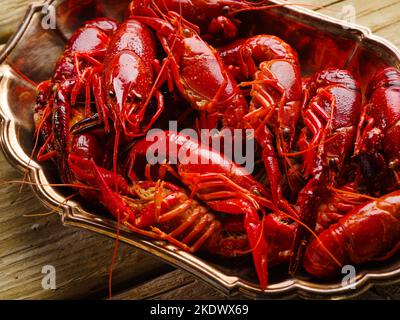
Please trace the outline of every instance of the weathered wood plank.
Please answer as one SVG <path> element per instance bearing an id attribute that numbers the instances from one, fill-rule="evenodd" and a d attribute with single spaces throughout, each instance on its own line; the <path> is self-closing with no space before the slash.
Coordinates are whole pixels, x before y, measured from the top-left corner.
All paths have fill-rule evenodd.
<path id="1" fill-rule="evenodd" d="M 195 278 L 188 273 L 182 270 L 176 270 L 160 276 L 146 283 L 141 284 L 134 287 L 114 296 L 113 299 L 120 300 L 135 300 L 139 299 L 154 300 L 172 300 L 176 299 L 183 300 L 201 300 L 212 299 L 216 300 L 229 299 L 229 297 L 203 282 Z M 355 299 L 370 300 L 387 300 L 400 298 L 400 286 L 379 286 L 371 289 Z M 234 299 L 245 299 L 241 296 L 235 296 Z"/>
<path id="2" fill-rule="evenodd" d="M 181 299 L 185 300 L 218 299 L 226 299 L 226 296 L 203 282 L 195 278 L 185 271 L 180 270 L 176 270 L 160 276 L 155 279 L 114 296 L 113 299 L 126 300 L 146 299 L 155 300 L 164 300 Z"/>
<path id="3" fill-rule="evenodd" d="M 356 17 L 359 18 L 363 16 L 367 16 L 377 11 L 381 10 L 398 2 L 398 0 L 383 0 L 378 3 L 375 1 L 368 1 L 370 2 L 359 0 L 346 0 L 342 1 L 334 1 L 326 5 L 321 9 L 317 11 L 332 16 L 340 16 L 344 7 L 350 5 L 355 8 Z M 313 0 L 308 2 L 314 2 Z"/>
<path id="4" fill-rule="evenodd" d="M 20 184 L 7 184 L 0 187 L 0 299 L 50 299 L 90 297 L 103 297 L 107 294 L 108 282 L 108 273 L 114 246 L 114 240 L 96 234 L 62 226 L 60 217 L 54 214 L 46 217 L 23 217 L 28 214 L 46 212 L 33 193 L 30 187 L 26 187 L 19 193 Z M 114 287 L 116 291 L 127 288 L 171 269 L 159 260 L 141 253 L 126 245 L 120 243 L 118 252 L 117 265 L 113 279 Z M 41 272 L 44 265 L 53 265 L 56 270 L 56 290 L 44 290 L 40 284 L 44 276 Z M 0 159 L 0 181 L 20 180 L 20 175 L 13 170 L 1 154 Z"/>
<path id="5" fill-rule="evenodd" d="M 400 27 L 400 22 L 399 22 L 381 29 L 376 30 L 376 34 L 390 41 L 395 45 L 398 47 L 400 47 L 400 38 L 398 35 L 398 31 Z"/>
<path id="6" fill-rule="evenodd" d="M 0 0 L 0 43 L 6 41 L 9 36 L 14 32 L 26 10 L 29 3 L 35 2 L 35 0 Z"/>
<path id="7" fill-rule="evenodd" d="M 400 7 L 400 2 L 396 3 L 377 10 L 370 14 L 361 16 L 358 20 L 358 23 L 362 24 L 366 24 L 370 27 L 373 32 L 386 28 L 386 27 L 396 25 L 394 24 L 400 25 L 400 17 L 399 13 Z M 384 17 L 384 19 L 381 18 Z"/>
<path id="8" fill-rule="evenodd" d="M 374 1 L 352 0 L 350 1 L 346 0 L 332 3 L 317 11 L 340 19 L 344 19 L 346 18 L 343 12 L 344 6 L 349 5 L 355 6 L 354 7 L 356 15 L 354 22 L 368 27 L 376 34 L 385 38 L 400 47 L 400 37 L 397 36 L 398 32 L 397 32 L 400 27 L 400 2 L 397 0 L 383 0 L 378 2 Z M 318 3 L 320 1 L 316 0 L 314 1 Z"/>

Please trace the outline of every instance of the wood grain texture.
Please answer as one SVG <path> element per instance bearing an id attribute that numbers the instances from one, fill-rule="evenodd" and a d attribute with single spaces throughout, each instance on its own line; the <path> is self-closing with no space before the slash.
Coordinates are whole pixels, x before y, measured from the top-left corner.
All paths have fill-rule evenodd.
<path id="1" fill-rule="evenodd" d="M 114 296 L 113 299 L 126 300 L 146 299 L 153 300 L 171 300 L 175 299 L 192 300 L 203 300 L 210 299 L 215 300 L 226 299 L 227 296 L 214 289 L 210 288 L 210 286 L 199 280 L 198 280 L 185 271 L 180 270 L 176 270 L 160 276 L 142 285 L 138 285 L 131 289 Z"/>
<path id="2" fill-rule="evenodd" d="M 0 299 L 57 299 L 80 298 L 106 298 L 108 274 L 114 240 L 84 231 L 63 227 L 59 217 L 55 215 L 44 217 L 26 217 L 22 215 L 47 211 L 41 205 L 28 186 L 19 194 L 19 185 L 3 183 L 0 187 Z M 115 299 L 226 299 L 224 295 L 183 271 L 170 268 L 156 259 L 140 253 L 127 245 L 121 244 L 119 248 L 117 267 L 114 274 Z M 400 1 L 392 0 L 373 1 L 355 0 L 351 1 L 319 0 L 303 1 L 322 13 L 341 19 L 347 19 L 345 6 L 354 5 L 356 16 L 355 22 L 369 27 L 377 34 L 400 46 L 398 31 L 400 27 Z M 0 42 L 5 41 L 15 29 L 26 9 L 26 4 L 34 0 L 0 0 Z M 374 288 L 360 298 L 364 299 L 400 299 L 400 286 L 390 286 Z M 43 276 L 40 271 L 44 265 L 53 265 L 57 272 L 57 290 L 42 290 L 41 283 Z M 8 165 L 3 156 L 0 154 L 0 181 L 20 180 L 20 175 Z"/>
<path id="3" fill-rule="evenodd" d="M 38 2 L 34 0 L 1 0 L 0 3 L 0 42 L 5 42 L 10 35 L 14 32 L 24 14 L 25 14 L 28 3 Z"/>
<path id="4" fill-rule="evenodd" d="M 126 300 L 146 299 L 151 300 L 172 300 L 176 299 L 189 300 L 207 300 L 205 299 L 217 300 L 230 299 L 226 295 L 210 287 L 202 281 L 198 280 L 183 270 L 176 270 L 160 276 L 146 283 L 134 287 L 114 296 L 113 299 Z M 354 299 L 371 300 L 384 300 L 399 299 L 400 295 L 400 286 L 381 286 L 370 289 L 369 291 Z M 239 296 L 235 296 L 234 299 L 246 299 L 243 297 Z"/>
<path id="5" fill-rule="evenodd" d="M 354 20 L 350 18 L 352 22 L 369 27 L 374 33 L 385 38 L 400 47 L 400 39 L 396 31 L 400 26 L 400 1 L 394 0 L 370 1 L 361 0 L 341 1 L 308 0 L 307 2 L 321 6 L 322 8 L 316 10 L 321 13 L 332 16 L 336 18 L 345 20 L 349 19 L 349 15 L 346 14 L 346 6 L 350 5 L 354 7 L 356 16 Z"/>

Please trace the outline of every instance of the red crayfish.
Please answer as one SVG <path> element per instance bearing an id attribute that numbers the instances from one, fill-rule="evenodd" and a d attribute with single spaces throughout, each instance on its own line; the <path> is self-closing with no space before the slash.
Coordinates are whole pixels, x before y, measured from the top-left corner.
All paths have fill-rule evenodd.
<path id="1" fill-rule="evenodd" d="M 241 12 L 266 9 L 262 2 L 231 0 L 134 0 L 127 9 L 126 20 L 121 23 L 104 17 L 89 21 L 72 35 L 56 65 L 53 78 L 39 84 L 35 115 L 36 133 L 42 142 L 36 156 L 39 161 L 54 160 L 63 183 L 77 190 L 82 197 L 95 204 L 100 204 L 122 225 L 141 236 L 164 241 L 190 253 L 205 252 L 228 259 L 252 257 L 261 288 L 268 288 L 268 270 L 278 264 L 287 264 L 292 275 L 302 270 L 315 277 L 325 278 L 333 276 L 346 264 L 357 264 L 388 259 L 400 248 L 400 145 L 400 70 L 390 67 L 378 71 L 364 93 L 351 71 L 335 68 L 320 70 L 310 77 L 302 77 L 302 63 L 295 49 L 282 39 L 270 34 L 242 35 L 236 15 Z M 255 171 L 249 171 L 208 141 L 192 137 L 188 132 L 196 134 L 205 129 L 219 131 L 251 130 L 255 142 Z M 180 132 L 165 125 L 183 107 L 189 109 L 178 116 L 178 126 L 188 126 L 188 131 Z M 249 137 L 242 133 L 234 136 L 242 148 Z M 225 142 L 234 142 L 216 135 Z"/>

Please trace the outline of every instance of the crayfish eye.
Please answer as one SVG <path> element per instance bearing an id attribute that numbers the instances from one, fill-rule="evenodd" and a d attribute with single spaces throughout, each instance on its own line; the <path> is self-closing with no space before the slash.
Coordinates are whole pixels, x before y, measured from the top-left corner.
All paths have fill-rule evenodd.
<path id="1" fill-rule="evenodd" d="M 332 158 L 330 158 L 329 161 L 329 167 L 333 169 L 336 169 L 339 163 L 339 159 L 336 157 Z"/>
<path id="2" fill-rule="evenodd" d="M 108 94 L 111 99 L 114 99 L 116 96 L 115 92 L 111 90 L 110 90 Z"/>
<path id="3" fill-rule="evenodd" d="M 291 136 L 291 130 L 288 128 L 284 128 L 283 131 L 283 137 L 286 143 L 287 142 L 290 140 Z"/>
<path id="4" fill-rule="evenodd" d="M 190 37 L 191 35 L 191 33 L 189 29 L 185 28 L 183 30 L 183 35 L 186 37 Z"/>
<path id="5" fill-rule="evenodd" d="M 137 93 L 132 93 L 127 96 L 126 101 L 128 103 L 139 103 L 143 100 L 143 96 L 141 94 Z"/>
<path id="6" fill-rule="evenodd" d="M 135 102 L 141 102 L 143 100 L 143 96 L 140 94 L 136 94 L 134 98 L 135 98 Z"/>
<path id="7" fill-rule="evenodd" d="M 228 14 L 230 10 L 230 8 L 227 4 L 226 6 L 223 6 L 221 10 L 222 12 L 222 14 Z"/>
<path id="8" fill-rule="evenodd" d="M 394 170 L 398 167 L 399 161 L 397 160 L 392 160 L 394 161 L 390 161 L 388 165 L 388 166 L 390 170 Z"/>

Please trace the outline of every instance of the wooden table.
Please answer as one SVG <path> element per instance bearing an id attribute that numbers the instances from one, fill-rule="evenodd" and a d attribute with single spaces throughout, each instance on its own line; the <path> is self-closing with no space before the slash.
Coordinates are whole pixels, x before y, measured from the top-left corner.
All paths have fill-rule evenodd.
<path id="1" fill-rule="evenodd" d="M 88 232 L 62 226 L 59 215 L 25 217 L 28 215 L 46 212 L 28 186 L 20 190 L 20 185 L 7 183 L 0 186 L 0 299 L 51 299 L 106 298 L 108 287 L 108 271 L 115 242 L 108 238 Z M 143 254 L 124 244 L 120 244 L 116 268 L 114 272 L 113 285 L 115 299 L 227 299 L 224 295 L 183 271 L 177 270 L 150 256 Z M 399 46 L 400 40 L 398 33 L 400 26 L 400 1 L 393 0 L 367 1 L 308 0 L 300 1 L 318 5 L 313 9 L 338 18 L 349 18 L 354 21 L 351 16 L 352 8 L 347 5 L 353 5 L 356 14 L 355 22 L 370 27 L 375 33 L 384 37 Z M 0 43 L 5 41 L 14 31 L 30 0 L 0 0 Z M 400 299 L 400 286 L 375 287 L 361 297 L 364 299 Z M 41 283 L 44 276 L 42 267 L 50 264 L 56 268 L 56 290 L 44 290 Z M 0 153 L 0 181 L 8 181 L 21 179 L 20 175 L 7 163 Z"/>

